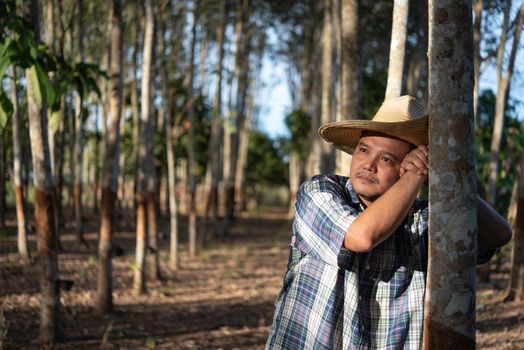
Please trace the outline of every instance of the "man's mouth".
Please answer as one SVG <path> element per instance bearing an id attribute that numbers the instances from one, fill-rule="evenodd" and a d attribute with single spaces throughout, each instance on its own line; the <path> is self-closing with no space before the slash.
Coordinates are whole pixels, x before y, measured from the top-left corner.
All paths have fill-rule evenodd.
<path id="1" fill-rule="evenodd" d="M 377 179 L 376 179 L 373 177 L 363 174 L 357 174 L 357 179 L 364 182 L 374 184 L 378 183 Z"/>

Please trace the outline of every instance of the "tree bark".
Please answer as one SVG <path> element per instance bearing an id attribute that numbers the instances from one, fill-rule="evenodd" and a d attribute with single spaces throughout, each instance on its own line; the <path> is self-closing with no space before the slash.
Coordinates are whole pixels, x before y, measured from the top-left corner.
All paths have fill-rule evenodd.
<path id="1" fill-rule="evenodd" d="M 146 268 L 147 226 L 147 206 L 150 201 L 148 197 L 148 185 L 153 167 L 152 160 L 152 154 L 148 152 L 152 149 L 152 122 L 153 124 L 151 109 L 151 79 L 153 48 L 154 28 L 154 0 L 146 0 L 145 27 L 144 37 L 143 56 L 141 88 L 141 140 L 139 152 L 139 173 L 137 203 L 137 228 L 136 261 L 133 286 L 134 294 L 142 294 L 146 292 L 145 276 Z"/>
<path id="2" fill-rule="evenodd" d="M 524 2 L 521 6 L 515 21 L 516 25 L 513 40 L 513 42 L 505 74 L 502 69 L 504 58 L 505 44 L 507 40 L 506 32 L 508 31 L 511 1 L 507 1 L 506 7 L 504 15 L 503 26 L 497 54 L 497 93 L 495 105 L 495 118 L 490 149 L 490 155 L 489 170 L 486 199 L 489 204 L 494 207 L 497 200 L 497 183 L 499 164 L 500 146 L 503 132 L 506 107 L 506 103 L 510 92 L 510 83 L 512 75 L 520 37 L 524 16 Z M 479 281 L 486 283 L 490 281 L 490 264 L 488 263 L 479 268 Z"/>
<path id="3" fill-rule="evenodd" d="M 520 301 L 524 300 L 524 157 L 521 156 L 520 167 L 518 177 L 518 190 L 516 208 L 516 214 L 514 219 L 513 230 L 514 232 L 512 246 L 511 273 L 510 279 L 504 300 L 505 302 L 515 300 Z"/>
<path id="4" fill-rule="evenodd" d="M 53 198 L 55 191 L 51 174 L 48 135 L 47 113 L 44 101 L 42 106 L 38 106 L 33 93 L 32 84 L 28 83 L 27 87 L 28 115 L 33 169 L 34 197 L 34 211 L 37 246 L 38 265 L 40 270 L 39 279 L 41 300 L 39 334 L 39 341 L 46 343 L 53 343 L 61 338 L 60 309 L 59 270 L 57 260 Z M 28 13 L 35 35 L 35 40 L 39 43 L 39 12 L 37 0 L 32 0 L 29 5 Z M 26 81 L 31 81 L 31 70 L 26 68 Z"/>
<path id="5" fill-rule="evenodd" d="M 409 0 L 395 0 L 394 3 L 391 40 L 387 84 L 385 98 L 395 97 L 400 96 L 403 92 L 405 50 L 405 46 L 407 34 L 407 27 L 409 8 Z"/>
<path id="6" fill-rule="evenodd" d="M 475 0 L 473 5 L 474 15 L 473 33 L 474 41 L 474 69 L 475 83 L 474 96 L 473 98 L 474 102 L 475 124 L 478 129 L 478 116 L 477 118 L 478 110 L 479 85 L 481 58 L 480 46 L 481 40 L 482 16 L 483 4 L 483 0 Z"/>
<path id="7" fill-rule="evenodd" d="M 520 37 L 524 16 L 524 3 L 522 3 L 515 22 L 516 23 L 512 46 L 505 74 L 502 70 L 504 56 L 504 50 L 507 39 L 506 34 L 509 24 L 509 14 L 511 6 L 511 1 L 507 1 L 504 22 L 497 55 L 497 93 L 495 111 L 495 119 L 492 140 L 490 150 L 491 152 L 487 193 L 487 201 L 491 206 L 495 206 L 497 188 L 496 183 L 498 174 L 498 165 L 500 150 L 500 146 L 504 124 L 504 117 L 507 99 L 509 95 L 510 87 L 510 83 L 512 75 Z"/>
<path id="8" fill-rule="evenodd" d="M 341 119 L 360 119 L 362 111 L 362 95 L 361 91 L 362 83 L 362 76 L 360 68 L 359 29 L 358 0 L 341 0 L 342 19 L 341 23 L 342 49 L 341 66 L 342 70 L 341 75 L 341 96 Z M 348 176 L 351 156 L 344 152 L 337 150 L 336 165 L 336 173 L 343 175 Z"/>
<path id="9" fill-rule="evenodd" d="M 82 97 L 78 94 L 75 101 L 75 134 L 74 157 L 74 184 L 73 188 L 74 208 L 76 228 L 76 241 L 83 246 L 85 246 L 86 242 L 83 235 L 84 232 L 82 220 L 83 213 L 82 202 L 82 189 L 83 167 L 83 104 Z M 83 0 L 78 0 L 77 4 L 78 8 L 78 31 L 77 35 L 78 45 L 77 49 L 80 61 L 84 61 L 84 17 L 84 4 Z"/>
<path id="10" fill-rule="evenodd" d="M 333 108 L 331 102 L 333 98 L 332 71 L 333 57 L 333 48 L 332 41 L 333 37 L 332 14 L 332 0 L 323 0 L 323 16 L 322 43 L 322 89 L 321 112 L 321 124 L 325 124 L 332 121 Z M 333 148 L 328 142 L 321 142 L 321 167 L 320 171 L 323 173 L 333 173 L 334 169 L 334 153 Z"/>
<path id="11" fill-rule="evenodd" d="M 191 106 L 188 112 L 189 123 L 187 152 L 188 158 L 188 188 L 190 205 L 189 206 L 189 221 L 188 225 L 189 239 L 189 256 L 193 259 L 196 255 L 196 243 L 197 237 L 196 222 L 197 218 L 196 205 L 196 189 L 195 158 L 195 117 L 194 108 Z M 196 29 L 198 20 L 197 9 L 198 4 L 197 1 L 194 5 L 191 42 L 190 55 L 188 90 L 188 96 L 192 97 L 194 93 L 194 61 L 196 41 Z"/>
<path id="12" fill-rule="evenodd" d="M 17 222 L 17 233 L 18 251 L 21 259 L 26 263 L 30 263 L 30 255 L 28 245 L 28 230 L 26 218 L 26 204 L 23 196 L 22 179 L 22 140 L 20 126 L 20 121 L 18 97 L 18 92 L 16 84 L 16 71 L 14 66 L 10 67 L 12 79 L 11 99 L 13 106 L 12 122 L 13 144 L 13 176 L 15 195 Z"/>
<path id="13" fill-rule="evenodd" d="M 473 66 L 472 9 L 470 0 L 458 2 L 454 0 L 432 0 L 429 4 L 429 131 L 430 138 L 429 215 L 429 236 L 428 271 L 425 295 L 423 349 L 471 349 L 475 347 L 476 248 L 477 240 L 475 160 L 474 153 L 473 88 L 474 87 Z"/>
<path id="14" fill-rule="evenodd" d="M 209 160 L 206 177 L 206 200 L 204 221 L 203 244 L 206 245 L 208 221 L 211 217 L 210 227 L 215 231 L 213 233 L 215 237 L 217 233 L 218 203 L 218 185 L 220 173 L 220 143 L 222 131 L 222 119 L 221 115 L 222 111 L 222 100 L 221 96 L 222 92 L 224 45 L 225 37 L 224 33 L 226 24 L 226 0 L 220 0 L 220 22 L 216 30 L 216 38 L 218 51 L 218 55 L 216 65 L 216 76 L 217 80 L 213 104 L 213 115 L 210 144 L 208 152 Z"/>
<path id="15" fill-rule="evenodd" d="M 120 0 L 113 0 L 110 14 L 111 28 L 111 63 L 110 72 L 111 78 L 110 85 L 109 107 L 110 121 L 106 135 L 105 158 L 103 172 L 101 222 L 98 251 L 99 255 L 99 270 L 97 290 L 97 311 L 101 314 L 107 314 L 113 312 L 112 285 L 112 261 L 111 257 L 112 239 L 115 223 L 115 202 L 117 198 L 117 186 L 119 171 L 118 149 L 120 138 L 120 120 L 122 113 L 122 95 L 123 85 L 122 81 L 123 41 L 123 32 L 122 9 Z"/>

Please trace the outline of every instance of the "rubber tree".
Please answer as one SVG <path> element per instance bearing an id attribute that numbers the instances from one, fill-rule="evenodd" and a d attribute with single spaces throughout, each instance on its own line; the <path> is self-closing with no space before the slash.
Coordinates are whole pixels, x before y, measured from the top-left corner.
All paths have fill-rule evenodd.
<path id="1" fill-rule="evenodd" d="M 476 188 L 474 146 L 473 90 L 474 86 L 472 19 L 472 0 L 431 0 L 429 4 L 429 136 L 430 140 L 429 211 L 429 236 L 428 267 L 425 298 L 423 342 L 423 349 L 470 349 L 475 347 L 476 246 L 477 242 L 476 211 Z"/>
<path id="2" fill-rule="evenodd" d="M 106 135 L 106 151 L 103 168 L 102 198 L 101 207 L 101 220 L 98 251 L 98 259 L 97 310 L 100 314 L 107 314 L 113 311 L 112 286 L 112 261 L 111 256 L 112 238 L 115 222 L 115 204 L 117 197 L 117 186 L 119 171 L 119 160 L 120 122 L 122 111 L 122 98 L 123 84 L 122 80 L 123 42 L 123 31 L 122 8 L 120 0 L 113 0 L 111 10 L 109 14 L 111 26 L 110 38 L 111 42 L 110 86 L 109 107 L 110 120 Z"/>
<path id="3" fill-rule="evenodd" d="M 511 301 L 515 300 L 520 301 L 524 300 L 524 157 L 521 155 L 520 165 L 518 174 L 517 185 L 516 183 L 517 190 L 516 213 L 513 225 L 513 233 L 511 267 L 511 272 L 510 279 L 504 301 Z"/>
<path id="4" fill-rule="evenodd" d="M 23 195 L 22 184 L 22 141 L 20 125 L 20 118 L 18 96 L 18 89 L 16 85 L 16 70 L 14 66 L 11 66 L 10 70 L 12 79 L 11 95 L 11 99 L 13 107 L 12 121 L 13 145 L 13 177 L 15 194 L 15 198 L 17 222 L 17 244 L 20 257 L 24 262 L 28 263 L 30 260 L 30 253 L 28 247 L 28 227 L 26 217 L 26 203 Z"/>
<path id="5" fill-rule="evenodd" d="M 139 150 L 139 166 L 136 217 L 136 250 L 134 271 L 133 290 L 135 294 L 142 294 L 146 292 L 145 274 L 146 270 L 147 224 L 147 207 L 150 200 L 148 190 L 148 183 L 152 168 L 152 158 L 149 152 L 151 148 L 148 144 L 153 142 L 152 135 L 151 90 L 151 78 L 153 49 L 154 27 L 154 0 L 147 0 L 145 6 L 145 26 L 143 52 L 143 56 L 141 88 L 141 138 Z"/>
<path id="6" fill-rule="evenodd" d="M 333 27 L 332 12 L 333 0 L 323 0 L 323 15 L 322 38 L 322 64 L 321 68 L 322 72 L 322 88 L 321 111 L 321 124 L 325 124 L 332 121 L 333 108 L 332 104 L 333 94 L 332 74 L 333 64 Z M 321 173 L 332 173 L 334 169 L 334 153 L 333 149 L 329 144 L 325 142 L 321 144 Z"/>
<path id="7" fill-rule="evenodd" d="M 222 96 L 223 66 L 225 47 L 225 30 L 227 21 L 226 0 L 221 0 L 219 4 L 219 14 L 220 18 L 219 23 L 216 29 L 216 37 L 218 54 L 215 68 L 216 80 L 216 85 L 213 103 L 213 116 L 211 130 L 211 136 L 208 153 L 209 157 L 209 162 L 206 171 L 206 203 L 205 210 L 203 240 L 205 245 L 207 236 L 208 221 L 211 221 L 209 226 L 213 228 L 215 237 L 217 233 L 216 230 L 218 218 L 218 186 L 220 175 L 220 144 L 222 133 Z"/>
<path id="8" fill-rule="evenodd" d="M 362 109 L 362 77 L 360 65 L 359 34 L 359 5 L 357 0 L 341 0 L 341 35 L 342 39 L 341 62 L 341 111 L 340 115 L 341 119 L 357 119 L 361 117 Z M 337 150 L 336 163 L 336 173 L 347 176 L 349 173 L 350 157 L 347 153 Z"/>
<path id="9" fill-rule="evenodd" d="M 407 33 L 407 27 L 409 8 L 409 0 L 395 0 L 394 2 L 392 28 L 390 49 L 389 58 L 389 63 L 387 83 L 385 98 L 396 97 L 400 96 L 403 92 L 405 49 Z"/>
<path id="10" fill-rule="evenodd" d="M 61 337 L 59 268 L 57 260 L 54 203 L 55 188 L 51 172 L 51 165 L 48 138 L 48 127 L 46 102 L 42 97 L 46 95 L 44 82 L 47 78 L 47 74 L 42 71 L 42 66 L 36 61 L 31 67 L 26 69 L 27 91 L 27 103 L 33 170 L 34 198 L 34 212 L 37 247 L 37 255 L 39 271 L 40 299 L 40 313 L 39 340 L 45 343 L 53 343 Z M 35 42 L 40 42 L 39 32 L 40 28 L 39 8 L 37 0 L 32 0 L 27 8 L 32 28 L 35 34 Z"/>

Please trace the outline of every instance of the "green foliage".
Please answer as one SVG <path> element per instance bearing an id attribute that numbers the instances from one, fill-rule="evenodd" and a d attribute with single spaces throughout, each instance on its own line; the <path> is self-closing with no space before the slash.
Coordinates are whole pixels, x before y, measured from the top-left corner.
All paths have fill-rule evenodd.
<path id="1" fill-rule="evenodd" d="M 288 182 L 288 171 L 287 166 L 274 141 L 266 134 L 260 131 L 252 130 L 250 134 L 248 149 L 246 176 L 246 185 L 251 186 L 256 184 L 277 185 L 286 185 Z"/>
<path id="2" fill-rule="evenodd" d="M 309 136 L 311 125 L 311 116 L 307 113 L 303 111 L 299 110 L 295 110 L 285 117 L 285 122 L 291 134 L 291 146 L 291 151 L 296 153 L 299 157 L 299 161 L 304 161 L 306 156 L 306 152 L 308 147 L 309 142 Z"/>
<path id="3" fill-rule="evenodd" d="M 28 85 L 30 83 L 37 106 L 41 108 L 44 103 L 51 108 L 51 114 L 59 109 L 60 99 L 70 87 L 75 89 L 84 101 L 91 91 L 101 95 L 100 91 L 97 85 L 97 79 L 102 76 L 107 78 L 106 74 L 96 65 L 83 62 L 75 63 L 66 60 L 62 57 L 52 54 L 45 45 L 36 41 L 35 36 L 30 24 L 21 17 L 16 15 L 14 1 L 8 1 L 0 3 L 0 125 L 2 129 L 13 111 L 13 107 L 1 84 L 7 69 L 10 65 L 30 70 Z M 49 77 L 49 72 L 54 72 L 53 82 Z M 54 118 L 59 118 L 62 114 L 56 114 Z M 56 121 L 52 125 L 58 125 L 60 120 Z"/>

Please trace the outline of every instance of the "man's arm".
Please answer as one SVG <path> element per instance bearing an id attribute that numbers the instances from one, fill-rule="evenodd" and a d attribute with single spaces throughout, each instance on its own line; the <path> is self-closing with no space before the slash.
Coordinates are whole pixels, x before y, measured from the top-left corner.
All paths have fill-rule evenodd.
<path id="1" fill-rule="evenodd" d="M 478 249 L 489 250 L 497 249 L 507 243 L 512 238 L 512 231 L 510 226 L 505 219 L 483 200 L 479 197 L 477 197 L 477 213 L 478 235 Z"/>
<path id="2" fill-rule="evenodd" d="M 373 202 L 356 218 L 347 231 L 344 238 L 344 247 L 355 252 L 365 252 L 369 251 L 378 245 L 390 236 L 398 227 L 409 212 L 418 194 L 420 189 L 427 177 L 427 163 L 426 159 L 427 149 L 424 145 L 409 152 L 401 163 L 401 178 L 383 194 Z M 411 170 L 412 163 L 418 165 Z"/>

